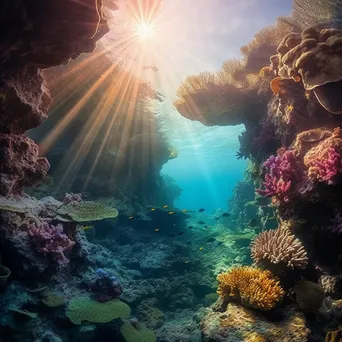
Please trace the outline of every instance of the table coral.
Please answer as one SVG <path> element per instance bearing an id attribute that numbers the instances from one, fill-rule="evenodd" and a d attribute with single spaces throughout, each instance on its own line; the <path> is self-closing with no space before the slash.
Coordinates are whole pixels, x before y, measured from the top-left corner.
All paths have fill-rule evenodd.
<path id="1" fill-rule="evenodd" d="M 285 266 L 292 269 L 296 268 L 303 269 L 307 268 L 308 260 L 307 254 L 300 240 L 287 229 L 280 228 L 279 229 L 264 231 L 258 235 L 251 245 L 251 257 L 257 264 L 267 267 L 274 264 L 281 268 Z"/>
<path id="2" fill-rule="evenodd" d="M 66 314 L 72 323 L 77 324 L 81 324 L 85 321 L 93 323 L 106 323 L 111 321 L 116 318 L 128 318 L 130 315 L 130 309 L 128 305 L 122 302 L 118 299 L 115 299 L 101 303 L 88 297 L 74 297 L 69 303 L 67 309 Z"/>
<path id="3" fill-rule="evenodd" d="M 266 270 L 261 270 L 251 267 L 237 267 L 226 273 L 219 274 L 217 279 L 219 283 L 217 292 L 224 301 L 228 301 L 232 299 L 239 301 L 244 305 L 256 308 L 262 310 L 269 310 L 275 307 L 283 299 L 284 291 L 281 287 L 277 278 L 273 276 L 271 272 Z"/>
<path id="4" fill-rule="evenodd" d="M 114 218 L 118 216 L 118 212 L 115 208 L 111 208 L 106 206 L 101 203 L 94 202 L 90 201 L 83 201 L 79 202 L 72 202 L 66 205 L 61 206 L 57 212 L 58 216 L 57 217 L 60 221 L 71 222 L 86 222 L 91 221 L 102 220 L 108 218 Z"/>

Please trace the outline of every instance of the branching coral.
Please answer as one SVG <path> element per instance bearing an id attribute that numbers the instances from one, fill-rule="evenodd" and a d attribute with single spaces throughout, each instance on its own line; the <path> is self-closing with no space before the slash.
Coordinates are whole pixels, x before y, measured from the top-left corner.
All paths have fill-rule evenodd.
<path id="1" fill-rule="evenodd" d="M 69 260 L 64 253 L 72 248 L 74 244 L 67 236 L 63 231 L 63 226 L 59 224 L 55 226 L 51 225 L 47 222 L 42 222 L 34 224 L 29 224 L 27 229 L 28 234 L 31 238 L 32 243 L 36 246 L 36 250 L 40 253 L 51 256 L 60 266 L 64 266 L 68 264 Z"/>
<path id="2" fill-rule="evenodd" d="M 337 152 L 335 148 L 328 148 L 325 152 L 320 158 L 312 160 L 309 164 L 309 169 L 308 174 L 310 178 L 317 180 L 321 182 L 325 182 L 329 184 L 334 184 L 336 177 L 342 170 L 342 160 L 341 155 Z"/>
<path id="3" fill-rule="evenodd" d="M 273 276 L 271 272 L 266 270 L 261 270 L 245 266 L 247 267 L 237 267 L 226 273 L 219 274 L 217 279 L 219 283 L 217 292 L 224 301 L 228 301 L 232 299 L 239 301 L 244 305 L 263 310 L 269 310 L 275 307 L 282 299 L 284 295 L 284 291 L 279 284 L 277 278 Z"/>
<path id="4" fill-rule="evenodd" d="M 300 171 L 299 172 L 298 162 L 295 155 L 292 151 L 287 151 L 281 150 L 277 156 L 272 155 L 265 161 L 264 166 L 266 170 L 265 180 L 262 184 L 265 189 L 257 189 L 256 192 L 261 195 L 268 197 L 272 197 L 274 196 L 279 200 L 287 202 L 289 198 L 293 184 L 301 178 Z"/>
<path id="5" fill-rule="evenodd" d="M 290 233 L 289 229 L 279 228 L 278 229 L 265 231 L 259 234 L 251 245 L 251 256 L 255 262 L 259 265 L 268 267 L 271 264 L 275 264 L 281 266 L 285 266 L 292 269 L 296 268 L 303 269 L 307 268 L 308 260 L 307 254 L 300 240 Z"/>

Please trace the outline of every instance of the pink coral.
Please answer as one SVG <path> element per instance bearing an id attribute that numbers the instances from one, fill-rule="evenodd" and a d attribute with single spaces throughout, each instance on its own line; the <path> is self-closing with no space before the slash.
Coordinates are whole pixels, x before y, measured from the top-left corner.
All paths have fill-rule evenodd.
<path id="1" fill-rule="evenodd" d="M 310 178 L 315 179 L 321 182 L 325 182 L 328 184 L 334 184 L 337 176 L 342 170 L 342 160 L 341 155 L 337 152 L 335 148 L 331 147 L 330 146 L 320 158 L 314 159 L 308 163 L 309 169 L 308 173 Z"/>
<path id="2" fill-rule="evenodd" d="M 265 167 L 267 172 L 265 176 L 265 180 L 262 184 L 265 189 L 257 189 L 256 192 L 261 195 L 268 197 L 276 196 L 278 200 L 288 201 L 291 188 L 295 182 L 300 180 L 300 174 L 299 170 L 298 163 L 294 154 L 292 151 L 281 151 L 277 156 L 271 155 L 265 162 L 263 166 Z"/>
<path id="3" fill-rule="evenodd" d="M 328 227 L 328 229 L 332 231 L 333 233 L 337 233 L 338 234 L 342 233 L 342 215 L 339 213 L 337 213 L 335 217 L 331 220 L 331 224 Z"/>
<path id="4" fill-rule="evenodd" d="M 74 244 L 67 236 L 63 231 L 63 227 L 60 223 L 54 226 L 45 221 L 39 223 L 29 224 L 27 228 L 28 230 L 28 234 L 31 238 L 33 243 L 36 247 L 37 251 L 46 255 L 51 255 L 54 260 L 61 266 L 64 266 L 68 264 L 69 260 L 64 253 L 72 248 Z"/>

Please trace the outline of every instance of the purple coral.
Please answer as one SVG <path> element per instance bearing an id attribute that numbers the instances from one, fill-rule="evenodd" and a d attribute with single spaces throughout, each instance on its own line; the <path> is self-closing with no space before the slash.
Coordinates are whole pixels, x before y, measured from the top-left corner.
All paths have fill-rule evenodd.
<path id="1" fill-rule="evenodd" d="M 309 177 L 317 180 L 321 182 L 325 182 L 330 185 L 335 183 L 335 179 L 338 174 L 342 171 L 342 161 L 341 156 L 335 149 L 331 147 L 325 152 L 323 157 L 311 160 L 309 164 Z"/>
<path id="2" fill-rule="evenodd" d="M 338 212 L 332 220 L 331 219 L 331 223 L 328 227 L 328 229 L 332 231 L 334 233 L 341 234 L 342 232 L 342 215 L 339 213 Z"/>
<path id="3" fill-rule="evenodd" d="M 60 224 L 55 225 L 57 226 L 52 225 L 45 221 L 44 222 L 29 224 L 27 228 L 28 234 L 31 238 L 31 240 L 36 247 L 37 251 L 46 255 L 50 255 L 60 266 L 65 266 L 69 263 L 69 259 L 65 256 L 64 252 L 71 250 L 74 244 L 63 231 L 63 226 Z"/>
<path id="4" fill-rule="evenodd" d="M 267 172 L 265 176 L 265 180 L 262 184 L 265 189 L 256 189 L 257 193 L 263 196 L 270 197 L 276 196 L 280 200 L 288 201 L 289 197 L 289 193 L 293 184 L 300 179 L 300 174 L 297 161 L 295 156 L 292 151 L 286 151 L 276 156 L 272 155 L 264 162 L 263 166 L 266 168 Z"/>
<path id="5" fill-rule="evenodd" d="M 63 200 L 63 204 L 66 205 L 70 203 L 78 203 L 82 201 L 82 194 L 78 193 L 77 194 L 73 193 L 66 193 L 64 198 Z"/>

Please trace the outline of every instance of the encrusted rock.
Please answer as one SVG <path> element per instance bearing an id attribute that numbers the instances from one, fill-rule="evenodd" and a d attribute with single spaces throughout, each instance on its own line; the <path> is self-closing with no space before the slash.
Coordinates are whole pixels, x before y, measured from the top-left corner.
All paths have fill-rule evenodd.
<path id="1" fill-rule="evenodd" d="M 22 193 L 24 187 L 30 186 L 41 180 L 46 175 L 49 168 L 49 164 L 46 158 L 39 157 L 38 147 L 32 140 L 25 136 L 21 135 L 0 134 L 0 195 L 18 194 Z"/>

